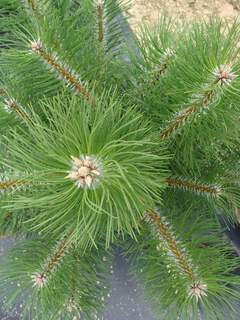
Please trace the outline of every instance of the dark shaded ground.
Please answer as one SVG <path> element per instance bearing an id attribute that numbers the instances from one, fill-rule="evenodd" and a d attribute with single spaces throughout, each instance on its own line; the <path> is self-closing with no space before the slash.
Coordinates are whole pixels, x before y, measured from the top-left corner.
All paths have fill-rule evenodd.
<path id="1" fill-rule="evenodd" d="M 143 293 L 141 286 L 131 279 L 128 272 L 128 266 L 126 261 L 120 254 L 117 250 L 112 271 L 112 288 L 109 293 L 109 298 L 107 302 L 106 309 L 103 319 L 104 320 L 154 320 L 149 311 L 149 306 L 144 302 Z"/>
<path id="2" fill-rule="evenodd" d="M 0 239 L 0 264 L 4 257 L 4 253 L 14 242 L 15 241 L 11 238 Z M 5 315 L 1 309 L 0 307 L 0 320 L 19 320 L 19 315 L 17 311 L 13 310 L 12 314 L 10 315 Z"/>

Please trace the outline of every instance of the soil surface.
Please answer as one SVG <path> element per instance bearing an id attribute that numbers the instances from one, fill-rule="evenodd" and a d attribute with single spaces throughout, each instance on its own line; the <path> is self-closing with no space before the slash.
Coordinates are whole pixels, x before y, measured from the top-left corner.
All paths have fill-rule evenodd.
<path id="1" fill-rule="evenodd" d="M 164 12 L 171 16 L 182 20 L 203 19 L 211 15 L 217 15 L 226 18 L 230 23 L 236 17 L 240 15 L 240 0 L 132 0 L 132 5 L 130 22 L 133 29 L 137 30 L 140 24 L 144 22 L 149 22 L 153 23 L 157 21 L 160 14 Z"/>

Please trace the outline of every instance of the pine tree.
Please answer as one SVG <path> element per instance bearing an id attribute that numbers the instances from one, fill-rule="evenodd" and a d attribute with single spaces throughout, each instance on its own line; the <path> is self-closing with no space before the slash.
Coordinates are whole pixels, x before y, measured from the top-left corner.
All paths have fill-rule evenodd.
<path id="1" fill-rule="evenodd" d="M 224 21 L 212 17 L 208 22 L 193 22 L 190 26 L 179 24 L 164 15 L 155 27 L 144 26 L 136 37 L 126 32 L 129 3 L 125 0 L 53 0 L 2 0 L 0 11 L 0 126 L 1 130 L 0 221 L 0 234 L 17 236 L 17 244 L 10 249 L 0 267 L 0 294 L 7 309 L 24 302 L 21 315 L 22 319 L 97 319 L 103 310 L 114 244 L 121 246 L 131 266 L 133 276 L 141 280 L 157 319 L 205 320 L 237 319 L 240 294 L 239 258 L 224 234 L 226 226 L 237 223 L 236 211 L 240 208 L 239 180 L 239 136 L 240 67 L 239 60 L 240 26 L 237 20 L 230 26 Z"/>

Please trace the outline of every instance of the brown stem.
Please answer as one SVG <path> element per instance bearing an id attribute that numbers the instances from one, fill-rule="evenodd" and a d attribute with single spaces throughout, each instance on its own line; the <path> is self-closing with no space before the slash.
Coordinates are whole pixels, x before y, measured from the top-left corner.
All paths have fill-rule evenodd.
<path id="1" fill-rule="evenodd" d="M 0 96 L 4 97 L 8 95 L 7 94 L 5 90 L 0 88 Z"/>
<path id="2" fill-rule="evenodd" d="M 98 22 L 98 39 L 100 44 L 102 45 L 104 41 L 104 4 L 98 4 L 97 6 Z"/>
<path id="3" fill-rule="evenodd" d="M 7 100 L 6 103 L 8 108 L 16 113 L 21 119 L 30 123 L 33 125 L 34 124 L 31 119 L 25 111 L 18 105 L 16 101 L 12 100 Z"/>
<path id="4" fill-rule="evenodd" d="M 196 108 L 197 107 L 193 106 L 185 109 L 180 115 L 176 116 L 174 120 L 170 124 L 167 128 L 164 129 L 160 136 L 161 141 L 162 140 L 166 140 L 182 126 L 188 118 L 194 114 L 196 110 Z"/>
<path id="5" fill-rule="evenodd" d="M 15 188 L 22 185 L 27 182 L 21 180 L 9 180 L 7 181 L 0 181 L 0 191 L 4 191 L 10 189 Z"/>
<path id="6" fill-rule="evenodd" d="M 196 279 L 196 275 L 195 275 L 191 265 L 186 256 L 178 245 L 176 240 L 173 235 L 171 231 L 161 218 L 160 214 L 152 210 L 149 210 L 147 214 L 150 221 L 153 225 L 157 232 L 164 241 L 168 249 L 174 257 L 176 260 L 180 268 L 183 272 L 190 280 L 192 283 Z"/>
<path id="7" fill-rule="evenodd" d="M 27 0 L 28 5 L 30 6 L 33 11 L 37 10 L 36 9 L 36 5 L 35 0 Z"/>
<path id="8" fill-rule="evenodd" d="M 167 224 L 157 212 L 150 209 L 147 214 L 147 220 L 150 221 L 162 242 L 163 246 L 165 246 L 165 250 L 170 254 L 170 257 L 174 258 L 176 264 L 181 271 L 185 278 L 190 282 L 187 293 L 189 299 L 190 298 L 195 297 L 197 304 L 200 299 L 207 296 L 207 285 L 202 282 L 199 277 L 197 273 L 194 272 L 192 265 L 183 249 L 180 247 L 173 233 Z"/>
<path id="9" fill-rule="evenodd" d="M 47 52 L 42 48 L 40 48 L 40 49 L 36 51 L 45 62 L 55 71 L 69 84 L 79 93 L 83 95 L 87 100 L 90 100 L 90 94 L 86 87 L 80 83 L 78 79 L 65 68 L 58 62 Z"/>
<path id="10" fill-rule="evenodd" d="M 212 196 L 216 196 L 220 194 L 221 190 L 219 187 L 215 186 L 210 186 L 202 184 L 195 183 L 190 181 L 183 180 L 176 178 L 167 178 L 167 180 L 166 180 L 169 186 L 174 187 L 181 189 L 184 189 L 198 193 L 207 194 L 211 195 Z"/>
<path id="11" fill-rule="evenodd" d="M 190 106 L 183 110 L 178 114 L 171 120 L 169 125 L 164 129 L 160 135 L 160 140 L 165 140 L 169 138 L 179 129 L 184 126 L 187 121 L 193 116 L 197 113 L 201 112 L 203 109 L 207 109 L 215 97 L 215 91 L 214 89 L 210 89 L 206 91 L 205 91 L 199 101 L 194 102 L 194 104 L 190 105 Z M 215 80 L 215 84 L 217 83 Z"/>
<path id="12" fill-rule="evenodd" d="M 63 257 L 66 251 L 69 247 L 71 244 L 70 238 L 73 233 L 72 229 L 59 243 L 57 247 L 55 249 L 52 256 L 51 257 L 45 266 L 40 275 L 41 278 L 48 278 L 48 277 L 56 266 L 57 266 Z"/>

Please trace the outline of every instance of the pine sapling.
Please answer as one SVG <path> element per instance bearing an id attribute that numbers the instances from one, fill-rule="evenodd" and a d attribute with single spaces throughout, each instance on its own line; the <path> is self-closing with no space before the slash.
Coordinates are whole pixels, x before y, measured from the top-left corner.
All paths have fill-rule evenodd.
<path id="1" fill-rule="evenodd" d="M 1 169 L 0 188 L 0 235 L 21 235 L 16 246 L 10 249 L 0 266 L 0 294 L 8 310 L 24 301 L 21 315 L 23 319 L 75 320 L 80 318 L 91 320 L 102 317 L 111 261 L 111 247 L 117 244 L 123 248 L 133 272 L 142 282 L 158 319 L 213 320 L 237 319 L 240 294 L 238 272 L 239 258 L 222 234 L 224 222 L 236 223 L 236 213 L 240 207 L 239 156 L 239 106 L 240 70 L 239 59 L 240 26 L 236 20 L 231 27 L 214 17 L 207 22 L 197 22 L 184 26 L 164 16 L 153 30 L 145 25 L 137 36 L 126 37 L 126 20 L 129 1 L 98 0 L 70 1 L 2 0 L 4 9 L 0 8 L 0 117 L 1 143 L 0 162 Z"/>

